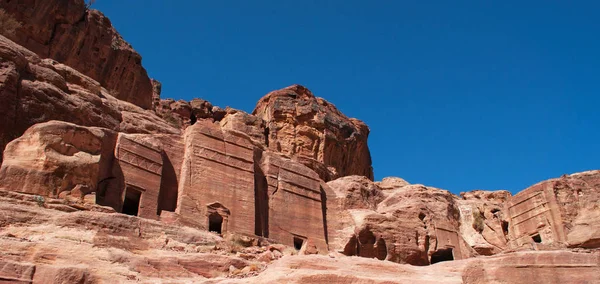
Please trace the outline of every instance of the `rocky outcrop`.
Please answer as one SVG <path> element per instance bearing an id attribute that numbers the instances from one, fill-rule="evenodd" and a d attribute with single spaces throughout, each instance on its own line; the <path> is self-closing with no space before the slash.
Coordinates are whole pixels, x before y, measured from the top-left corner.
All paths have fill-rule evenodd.
<path id="1" fill-rule="evenodd" d="M 124 41 L 100 12 L 86 9 L 82 0 L 0 1 L 0 6 L 24 24 L 11 40 L 0 35 L 0 91 L 4 102 L 0 107 L 0 148 L 4 150 L 0 178 L 0 280 L 27 283 L 152 283 L 156 282 L 257 283 L 353 282 L 358 283 L 452 282 L 461 283 L 515 282 L 534 279 L 543 282 L 586 282 L 600 273 L 600 170 L 578 173 L 538 183 L 513 196 L 507 191 L 470 191 L 457 196 L 448 191 L 391 177 L 375 183 L 367 141 L 369 129 L 363 122 L 344 116 L 336 107 L 298 84 L 267 94 L 258 103 L 252 115 L 232 108 L 221 109 L 200 98 L 188 102 L 160 98 L 161 83 L 149 79 L 141 65 L 141 57 Z"/>
<path id="2" fill-rule="evenodd" d="M 9 1 L 4 0 L 0 2 L 0 7 L 12 15 L 22 26 L 11 39 L 43 58 L 51 58 L 75 69 L 98 82 L 117 98 L 134 104 L 148 110 L 152 105 L 153 87 L 145 69 L 141 66 L 141 57 L 116 31 L 108 18 L 98 11 L 86 9 L 84 1 L 44 0 Z"/>
<path id="3" fill-rule="evenodd" d="M 461 219 L 460 220 L 460 230 L 465 241 L 481 255 L 490 255 L 499 253 L 504 250 L 508 249 L 508 243 L 509 239 L 508 234 L 509 226 L 504 208 L 505 204 L 512 197 L 509 191 L 489 191 L 477 190 L 475 191 L 461 193 L 462 200 L 458 201 Z"/>
<path id="4" fill-rule="evenodd" d="M 441 260 L 452 260 L 468 258 L 478 255 L 492 255 L 515 250 L 559 250 L 569 248 L 594 249 L 599 248 L 598 237 L 599 228 L 597 215 L 600 171 L 590 171 L 541 182 L 513 196 L 507 191 L 485 191 L 479 190 L 461 193 L 461 199 L 447 191 L 421 185 L 411 185 L 399 178 L 385 178 L 382 182 L 374 183 L 358 177 L 345 177 L 328 183 L 336 197 L 329 196 L 330 217 L 330 249 L 347 254 L 419 265 L 431 264 Z"/>
<path id="5" fill-rule="evenodd" d="M 304 164 L 316 171 L 324 181 L 328 181 L 341 177 L 351 175 L 361 175 L 373 180 L 373 172 L 370 154 L 367 144 L 369 129 L 363 122 L 346 117 L 332 104 L 321 98 L 317 98 L 305 87 L 298 85 L 294 85 L 283 89 L 271 92 L 259 100 L 253 114 L 265 121 L 265 133 L 268 148 L 274 151 L 279 152 Z"/>
<path id="6" fill-rule="evenodd" d="M 20 136 L 32 125 L 51 120 L 59 120 L 73 123 L 83 126 L 95 126 L 128 133 L 179 133 L 180 130 L 169 125 L 152 112 L 115 98 L 97 82 L 73 69 L 50 59 L 42 59 L 32 52 L 18 45 L 4 37 L 0 35 L 0 91 L 3 97 L 3 103 L 0 107 L 0 112 L 5 116 L 0 123 L 0 149 L 3 149 L 8 142 Z"/>
<path id="7" fill-rule="evenodd" d="M 600 206 L 600 171 L 589 171 L 570 175 L 565 175 L 560 178 L 543 181 L 517 194 L 509 200 L 505 210 L 509 228 L 510 245 L 515 248 L 533 244 L 539 249 L 552 249 L 568 247 L 600 248 Z"/>
<path id="8" fill-rule="evenodd" d="M 227 276 L 248 266 L 261 267 L 263 262 L 253 260 L 249 261 L 236 256 L 236 252 L 229 248 L 231 244 L 212 233 L 178 225 L 170 225 L 156 221 L 121 214 L 84 211 L 64 212 L 64 207 L 57 207 L 57 200 L 50 198 L 42 200 L 32 200 L 31 195 L 22 195 L 0 191 L 0 247 L 0 281 L 18 281 L 38 283 L 132 283 L 140 281 L 149 283 L 158 282 L 167 278 L 183 283 L 207 281 L 207 279 Z"/>
<path id="9" fill-rule="evenodd" d="M 421 185 L 408 185 L 389 178 L 385 184 L 386 190 L 381 190 L 378 185 L 364 179 L 359 183 L 347 177 L 327 183 L 337 194 L 337 201 L 332 202 L 332 207 L 340 208 L 338 218 L 334 218 L 330 227 L 336 231 L 331 244 L 331 248 L 347 255 L 355 255 L 372 258 L 385 259 L 396 262 L 417 265 L 426 265 L 440 261 L 467 258 L 475 254 L 460 235 L 460 214 L 457 203 L 458 198 L 447 191 Z M 359 191 L 363 194 L 347 194 Z M 391 184 L 399 186 L 392 189 Z"/>
<path id="10" fill-rule="evenodd" d="M 51 121 L 35 125 L 27 130 L 24 135 L 10 143 L 4 153 L 4 161 L 0 170 L 0 188 L 44 196 L 57 197 L 75 191 L 81 196 L 95 192 L 98 181 L 106 177 L 110 168 L 112 150 L 116 141 L 116 134 L 108 129 L 83 127 L 64 122 Z"/>
<path id="11" fill-rule="evenodd" d="M 385 197 L 380 187 L 364 176 L 349 176 L 337 179 L 328 183 L 328 186 L 332 189 L 335 194 L 335 198 L 341 202 L 338 206 L 344 209 L 367 209 L 376 210 L 378 205 Z M 334 195 L 329 198 L 334 198 Z"/>
<path id="12" fill-rule="evenodd" d="M 328 283 L 344 282 L 361 283 L 440 283 L 492 283 L 497 282 L 518 283 L 524 280 L 544 283 L 557 281 L 567 283 L 594 283 L 600 269 L 600 256 L 599 252 L 551 251 L 527 251 L 439 263 L 426 267 L 403 265 L 365 258 L 347 257 L 340 255 L 321 256 L 317 255 L 291 256 L 286 250 L 274 245 L 238 247 L 239 240 L 233 243 L 214 234 L 188 227 L 119 214 L 88 211 L 63 212 L 51 198 L 38 202 L 32 196 L 0 191 L 0 247 L 0 280 L 42 283 L 150 283 L 168 280 L 175 283 Z M 266 255 L 288 255 L 280 259 L 272 258 L 261 260 Z"/>

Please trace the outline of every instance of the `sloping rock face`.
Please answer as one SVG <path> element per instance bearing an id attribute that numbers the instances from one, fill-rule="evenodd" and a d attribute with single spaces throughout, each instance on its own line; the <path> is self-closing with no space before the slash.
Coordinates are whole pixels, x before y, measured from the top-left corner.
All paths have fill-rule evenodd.
<path id="1" fill-rule="evenodd" d="M 180 133 L 180 130 L 170 125 L 151 112 L 127 102 L 115 98 L 97 82 L 90 78 L 67 66 L 48 59 L 42 59 L 32 52 L 20 46 L 0 35 L 0 90 L 3 100 L 0 111 L 4 115 L 4 119 L 0 122 L 0 147 L 2 151 L 8 142 L 20 136 L 32 125 L 51 120 L 58 120 L 70 122 L 83 126 L 93 126 L 102 127 L 117 131 L 131 133 Z"/>
<path id="2" fill-rule="evenodd" d="M 228 281 L 224 283 L 366 283 L 370 284 L 379 283 L 466 283 L 470 284 L 483 283 L 597 283 L 597 275 L 600 271 L 600 253 L 576 253 L 568 251 L 557 251 L 555 252 L 521 252 L 510 255 L 503 255 L 490 257 L 474 258 L 448 263 L 442 263 L 427 267 L 401 265 L 369 259 L 352 257 L 348 258 L 330 258 L 322 256 L 301 256 L 284 258 L 271 265 L 257 277 L 234 281 Z"/>
<path id="3" fill-rule="evenodd" d="M 0 7 L 10 13 L 18 21 L 22 23 L 22 27 L 17 31 L 14 41 L 44 58 L 50 58 L 69 66 L 90 77 L 107 89 L 117 98 L 132 103 L 145 109 L 151 108 L 153 87 L 145 69 L 141 66 L 141 56 L 116 32 L 108 18 L 98 11 L 86 9 L 84 1 L 50 0 L 33 0 L 17 1 L 1 0 Z"/>
<path id="4" fill-rule="evenodd" d="M 32 196 L 0 191 L 0 248 L 0 281 L 11 283 L 78 283 L 156 283 L 168 279 L 174 283 L 198 283 L 213 278 L 223 277 L 250 265 L 257 267 L 263 266 L 261 262 L 245 260 L 228 251 L 228 243 L 218 236 L 208 232 L 178 225 L 170 225 L 155 221 L 116 213 L 101 213 L 102 207 L 90 207 L 91 211 L 81 211 L 62 204 L 57 199 L 34 200 Z M 71 208 L 75 212 L 64 211 Z"/>
<path id="5" fill-rule="evenodd" d="M 268 94 L 259 101 L 252 114 L 263 119 L 266 123 L 265 134 L 267 138 L 267 146 L 272 150 L 293 158 L 310 167 L 314 170 L 326 181 L 349 175 L 358 175 L 365 176 L 372 180 L 373 176 L 370 153 L 367 144 L 369 129 L 363 122 L 355 119 L 349 119 L 334 106 L 323 99 L 315 97 L 307 88 L 298 85 L 294 85 Z"/>

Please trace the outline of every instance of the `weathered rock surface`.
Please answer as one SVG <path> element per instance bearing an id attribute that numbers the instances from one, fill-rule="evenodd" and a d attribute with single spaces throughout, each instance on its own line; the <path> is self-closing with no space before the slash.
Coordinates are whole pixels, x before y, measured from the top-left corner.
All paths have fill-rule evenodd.
<path id="1" fill-rule="evenodd" d="M 543 181 L 515 195 L 507 204 L 506 213 L 510 228 L 508 233 L 513 247 L 519 247 L 533 243 L 541 249 L 548 249 L 566 247 L 600 248 L 600 191 L 600 171 L 589 171 L 565 176 L 560 178 Z"/>
<path id="2" fill-rule="evenodd" d="M 0 7 L 10 13 L 22 25 L 12 40 L 37 54 L 42 58 L 50 58 L 69 66 L 92 78 L 110 91 L 112 95 L 119 99 L 132 103 L 145 109 L 151 108 L 152 102 L 153 87 L 145 69 L 141 66 L 141 56 L 116 32 L 108 18 L 98 11 L 86 9 L 84 1 L 43 0 L 8 1 L 0 1 Z"/>
<path id="3" fill-rule="evenodd" d="M 40 204 L 28 196 L 0 191 L 0 245 L 4 248 L 0 253 L 0 279 L 7 281 L 19 281 L 39 283 L 123 283 L 168 281 L 174 283 L 324 283 L 328 282 L 377 283 L 488 283 L 499 282 L 518 283 L 525 279 L 540 283 L 557 281 L 567 283 L 597 283 L 596 277 L 600 271 L 600 254 L 596 252 L 579 253 L 568 251 L 520 252 L 489 257 L 480 257 L 441 263 L 427 267 L 403 265 L 364 258 L 339 256 L 289 256 L 264 262 L 243 259 L 234 255 L 257 259 L 261 257 L 250 257 L 251 253 L 271 252 L 267 247 L 250 247 L 237 253 L 229 250 L 226 241 L 213 234 L 187 227 L 175 226 L 141 218 L 117 214 L 83 211 L 68 213 L 50 208 L 56 200 L 48 199 Z M 276 249 L 271 251 L 281 253 Z"/>
<path id="4" fill-rule="evenodd" d="M 400 187 L 388 188 L 384 192 L 375 184 L 368 180 L 362 180 L 358 183 L 352 178 L 347 177 L 327 183 L 336 192 L 338 201 L 333 203 L 332 207 L 342 206 L 342 210 L 338 212 L 339 216 L 333 220 L 339 220 L 339 224 L 333 221 L 330 227 L 339 233 L 332 238 L 331 248 L 348 255 L 355 255 L 372 258 L 385 259 L 396 262 L 417 265 L 425 265 L 444 260 L 464 259 L 475 254 L 462 238 L 459 228 L 460 215 L 457 203 L 458 198 L 447 191 L 421 185 L 404 185 L 404 183 L 393 183 Z M 347 195 L 343 192 L 360 192 L 364 194 Z"/>
<path id="5" fill-rule="evenodd" d="M 521 252 L 508 255 L 474 258 L 457 261 L 450 263 L 446 262 L 426 267 L 401 265 L 369 259 L 352 257 L 331 258 L 324 256 L 304 256 L 286 257 L 271 265 L 263 272 L 256 277 L 239 280 L 228 280 L 221 283 L 363 283 L 367 284 L 384 283 L 466 283 L 470 284 L 479 283 L 598 283 L 597 275 L 600 271 L 600 256 L 599 252 L 591 253 L 578 253 L 567 251 L 555 252 Z"/>
<path id="6" fill-rule="evenodd" d="M 274 239 L 283 244 L 301 249 L 308 254 L 328 252 L 327 243 L 328 234 L 327 219 L 327 210 L 326 206 L 328 192 L 322 187 L 318 175 L 309 168 L 297 162 L 284 158 L 277 154 L 270 152 L 264 152 L 257 158 L 255 170 L 257 204 L 256 221 L 256 234 Z"/>
<path id="7" fill-rule="evenodd" d="M 23 134 L 26 129 L 35 124 L 51 120 L 58 120 L 70 122 L 83 126 L 94 126 L 107 128 L 116 131 L 131 133 L 180 133 L 180 130 L 169 125 L 151 111 L 144 110 L 137 106 L 115 98 L 97 82 L 67 66 L 48 59 L 42 59 L 32 52 L 18 45 L 4 37 L 0 35 L 0 90 L 3 100 L 0 111 L 5 116 L 0 122 L 0 149 L 4 149 L 7 143 Z"/>
<path id="8" fill-rule="evenodd" d="M 254 150 L 253 145 L 249 137 L 239 132 L 223 131 L 218 125 L 206 120 L 202 120 L 186 129 L 185 138 L 185 153 L 181 175 L 177 213 L 181 216 L 181 220 L 187 224 L 223 233 L 230 231 L 251 235 L 254 233 L 255 202 L 254 183 Z"/>
<path id="9" fill-rule="evenodd" d="M 140 281 L 147 283 L 169 279 L 175 283 L 201 282 L 209 278 L 226 276 L 230 274 L 230 266 L 240 270 L 249 265 L 261 266 L 261 263 L 253 263 L 240 258 L 226 250 L 227 244 L 219 237 L 210 233 L 187 227 L 168 225 L 155 221 L 121 214 L 86 211 L 78 211 L 67 213 L 52 208 L 57 200 L 48 198 L 41 203 L 18 195 L 0 191 L 0 248 L 0 280 L 17 280 L 38 283 L 132 283 Z"/>
<path id="10" fill-rule="evenodd" d="M 600 170 L 578 173 L 538 183 L 513 196 L 507 191 L 470 191 L 458 197 L 445 190 L 417 184 L 393 177 L 374 183 L 367 138 L 370 129 L 360 121 L 346 117 L 332 105 L 298 84 L 269 93 L 259 101 L 252 115 L 232 108 L 221 109 L 200 98 L 190 101 L 160 100 L 161 83 L 149 79 L 141 65 L 141 57 L 124 41 L 100 12 L 86 9 L 82 0 L 0 1 L 0 6 L 24 24 L 12 41 L 0 35 L 0 115 L 0 149 L 4 150 L 0 176 L 0 282 L 47 283 L 200 283 L 321 283 L 325 282 L 382 283 L 453 283 L 558 282 L 597 283 L 600 261 Z"/>
<path id="11" fill-rule="evenodd" d="M 377 183 L 355 177 L 345 177 L 328 183 L 336 197 L 329 196 L 330 218 L 330 249 L 346 254 L 385 259 L 397 262 L 424 265 L 441 260 L 455 260 L 481 255 L 492 255 L 515 250 L 557 250 L 571 248 L 595 249 L 599 247 L 598 203 L 600 188 L 599 183 L 600 171 L 590 171 L 541 182 L 513 196 L 507 191 L 475 191 L 462 193 L 460 198 L 444 190 L 418 185 L 411 185 L 399 178 L 387 178 Z M 383 200 L 375 197 L 384 196 Z"/>
<path id="12" fill-rule="evenodd" d="M 44 196 L 57 197 L 63 192 L 77 190 L 83 195 L 96 191 L 96 185 L 107 173 L 110 168 L 111 161 L 110 156 L 116 140 L 116 133 L 106 129 L 79 126 L 65 122 L 51 121 L 35 125 L 27 130 L 24 135 L 9 143 L 4 153 L 4 161 L 0 169 L 0 188 Z"/>
<path id="13" fill-rule="evenodd" d="M 485 255 L 490 255 L 499 253 L 508 248 L 508 236 L 509 225 L 506 219 L 504 207 L 506 203 L 511 197 L 510 191 L 489 191 L 477 190 L 460 194 L 463 199 L 458 201 L 460 212 L 460 230 L 462 235 L 466 242 L 480 254 Z"/>
<path id="14" fill-rule="evenodd" d="M 335 106 L 321 98 L 316 98 L 306 87 L 294 85 L 283 89 L 271 92 L 259 100 L 252 114 L 263 119 L 266 124 L 265 134 L 267 138 L 267 146 L 272 150 L 297 160 L 316 171 L 324 181 L 328 181 L 341 177 L 351 175 L 358 175 L 365 176 L 372 180 L 373 176 L 370 153 L 367 144 L 369 129 L 363 122 L 355 119 L 348 118 L 339 111 Z M 324 164 L 324 168 L 319 166 Z"/>

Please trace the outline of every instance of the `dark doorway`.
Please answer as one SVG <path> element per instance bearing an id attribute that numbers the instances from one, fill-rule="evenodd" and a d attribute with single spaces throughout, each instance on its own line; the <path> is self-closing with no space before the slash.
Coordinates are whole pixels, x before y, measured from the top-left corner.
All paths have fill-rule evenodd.
<path id="1" fill-rule="evenodd" d="M 532 240 L 536 243 L 541 243 L 542 241 L 541 236 L 538 234 L 536 234 L 532 236 Z"/>
<path id="2" fill-rule="evenodd" d="M 255 235 L 269 238 L 269 206 L 268 185 L 266 177 L 261 166 L 262 154 L 262 150 L 257 147 L 254 151 L 253 157 L 254 163 L 254 180 L 255 210 L 255 216 L 254 220 L 255 224 Z"/>
<path id="3" fill-rule="evenodd" d="M 446 249 L 442 249 L 438 250 L 431 255 L 431 259 L 430 263 L 433 264 L 444 261 L 450 261 L 454 260 L 453 254 L 453 250 L 452 248 L 448 248 Z"/>
<path id="4" fill-rule="evenodd" d="M 141 192 L 138 190 L 128 187 L 127 187 L 124 201 L 122 211 L 122 213 L 130 215 L 137 216 L 138 214 L 141 196 Z"/>
<path id="5" fill-rule="evenodd" d="M 215 212 L 209 215 L 209 231 L 211 232 L 215 232 L 219 234 L 223 233 L 222 232 L 222 228 L 223 218 L 217 213 Z"/>
<path id="6" fill-rule="evenodd" d="M 508 235 L 509 231 L 509 223 L 506 221 L 502 221 L 501 225 L 502 227 L 503 232 L 505 236 Z"/>
<path id="7" fill-rule="evenodd" d="M 304 243 L 305 239 L 302 238 L 297 236 L 294 236 L 293 241 L 294 247 L 296 250 L 300 250 L 302 247 Z"/>
<path id="8" fill-rule="evenodd" d="M 163 150 L 161 154 L 163 163 L 162 171 L 161 176 L 161 183 L 159 193 L 158 203 L 157 210 L 157 215 L 161 216 L 160 215 L 163 210 L 173 212 L 175 212 L 177 206 L 178 192 L 178 178 L 176 172 L 172 163 L 167 153 Z"/>

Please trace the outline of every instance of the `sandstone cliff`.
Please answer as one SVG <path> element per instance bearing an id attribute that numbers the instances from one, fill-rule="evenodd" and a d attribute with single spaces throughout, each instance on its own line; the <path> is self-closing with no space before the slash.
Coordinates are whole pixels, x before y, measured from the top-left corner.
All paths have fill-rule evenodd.
<path id="1" fill-rule="evenodd" d="M 146 109 L 152 108 L 152 84 L 145 69 L 141 66 L 141 56 L 116 32 L 108 18 L 98 11 L 86 9 L 84 1 L 49 1 L 29 0 L 19 1 L 1 0 L 0 7 L 10 13 L 22 25 L 12 40 L 37 54 L 42 58 L 50 58 L 69 66 L 90 77 L 107 89 L 117 98 L 134 104 Z"/>
<path id="2" fill-rule="evenodd" d="M 512 196 L 508 191 L 470 191 L 457 196 L 445 190 L 392 177 L 374 183 L 368 144 L 369 128 L 362 121 L 345 116 L 335 106 L 298 84 L 268 93 L 259 100 L 252 114 L 231 108 L 222 109 L 202 99 L 184 100 L 160 99 L 161 83 L 149 79 L 141 63 L 141 57 L 114 29 L 109 20 L 98 11 L 86 9 L 83 0 L 0 0 L 0 7 L 23 25 L 11 38 L 0 36 L 0 113 L 6 118 L 0 121 L 0 248 L 0 280 L 21 283 L 150 283 L 164 281 L 171 283 L 306 283 L 343 282 L 364 283 L 447 282 L 452 283 L 517 282 L 521 281 L 594 283 L 600 271 L 600 171 L 589 171 L 540 182 Z"/>

